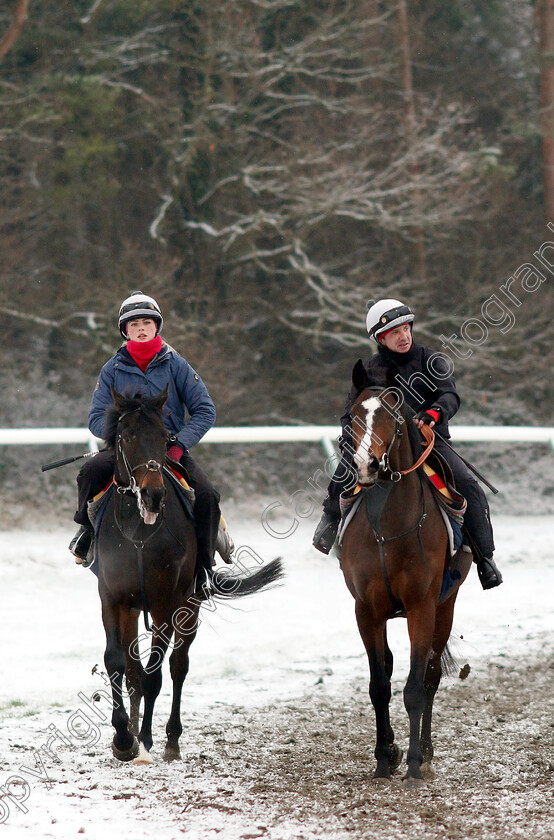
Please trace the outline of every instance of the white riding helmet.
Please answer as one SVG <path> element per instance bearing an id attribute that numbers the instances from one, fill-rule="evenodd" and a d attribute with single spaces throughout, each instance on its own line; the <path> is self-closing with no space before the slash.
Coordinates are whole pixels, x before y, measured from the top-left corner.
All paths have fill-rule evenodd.
<path id="1" fill-rule="evenodd" d="M 152 298 L 139 291 L 133 291 L 129 297 L 124 300 L 120 307 L 118 325 L 122 336 L 127 340 L 127 336 L 125 324 L 129 321 L 140 317 L 153 319 L 157 324 L 157 334 L 161 331 L 163 324 L 163 320 L 160 309 L 156 301 Z"/>
<path id="2" fill-rule="evenodd" d="M 410 323 L 414 321 L 414 315 L 408 306 L 395 299 L 386 299 L 376 302 L 372 301 L 368 302 L 369 309 L 367 314 L 366 321 L 367 330 L 370 337 L 377 341 L 380 334 L 406 323 Z"/>

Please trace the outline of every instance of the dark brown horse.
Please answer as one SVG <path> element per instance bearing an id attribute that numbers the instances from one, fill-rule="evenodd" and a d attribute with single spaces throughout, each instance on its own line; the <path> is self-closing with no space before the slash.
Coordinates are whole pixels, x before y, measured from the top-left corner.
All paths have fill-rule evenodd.
<path id="1" fill-rule="evenodd" d="M 201 601 L 193 596 L 196 565 L 196 540 L 193 520 L 186 512 L 178 489 L 163 467 L 168 435 L 161 416 L 168 390 L 152 398 L 126 397 L 112 390 L 114 403 L 107 413 L 105 437 L 108 444 L 115 448 L 115 490 L 107 502 L 97 533 L 97 570 L 103 622 L 106 634 L 105 665 L 112 687 L 113 706 L 112 721 L 115 731 L 112 747 L 114 755 L 121 760 L 151 761 L 153 710 L 162 682 L 162 664 L 169 645 L 173 642 L 170 665 L 173 688 L 172 708 L 167 725 L 166 759 L 179 758 L 179 738 L 181 734 L 180 707 L 182 689 L 189 665 L 189 650 L 196 634 Z M 280 559 L 275 559 L 252 574 L 238 575 L 220 573 L 213 576 L 216 598 L 248 595 L 276 582 L 283 574 Z M 141 610 L 152 617 L 152 640 L 147 665 L 142 665 L 138 641 L 138 617 Z M 127 714 L 122 693 L 124 673 L 129 691 L 131 717 Z M 139 706 L 144 698 L 143 719 L 137 742 Z"/>
<path id="2" fill-rule="evenodd" d="M 410 643 L 410 670 L 404 690 L 404 702 L 409 718 L 409 745 L 404 785 L 414 787 L 424 784 L 424 775 L 432 775 L 432 756 L 431 723 L 433 702 L 442 674 L 441 660 L 446 661 L 457 591 L 471 567 L 471 555 L 460 552 L 450 561 L 446 526 L 428 483 L 414 467 L 414 434 L 421 452 L 421 437 L 411 420 L 407 420 L 399 393 L 390 389 L 372 387 L 361 361 L 354 368 L 353 381 L 358 393 L 352 409 L 352 430 L 355 466 L 364 499 L 344 534 L 342 545 L 342 567 L 346 583 L 354 598 L 357 623 L 368 656 L 370 672 L 369 692 L 376 716 L 375 781 L 387 781 L 401 762 L 402 753 L 395 742 L 389 714 L 393 657 L 387 641 L 387 620 L 397 616 L 406 616 Z M 457 578 L 441 598 L 445 570 L 449 563 Z"/>

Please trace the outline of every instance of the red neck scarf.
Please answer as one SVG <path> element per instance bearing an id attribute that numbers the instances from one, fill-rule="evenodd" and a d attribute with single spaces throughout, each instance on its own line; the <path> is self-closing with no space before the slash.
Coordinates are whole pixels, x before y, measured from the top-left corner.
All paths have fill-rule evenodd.
<path id="1" fill-rule="evenodd" d="M 154 357 L 162 348 L 162 339 L 159 335 L 149 341 L 143 342 L 128 340 L 126 348 L 133 359 L 143 372 L 144 372 Z"/>

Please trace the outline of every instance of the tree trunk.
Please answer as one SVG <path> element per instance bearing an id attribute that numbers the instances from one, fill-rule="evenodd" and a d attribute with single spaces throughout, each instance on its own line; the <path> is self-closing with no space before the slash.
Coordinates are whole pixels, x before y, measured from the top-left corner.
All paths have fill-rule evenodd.
<path id="1" fill-rule="evenodd" d="M 540 108 L 542 127 L 542 139 L 541 148 L 545 222 L 554 222 L 554 0 L 540 0 L 537 9 L 537 21 L 539 29 L 540 71 Z"/>
<path id="2" fill-rule="evenodd" d="M 416 132 L 416 121 L 410 50 L 410 35 L 407 5 L 406 0 L 398 0 L 398 11 L 400 38 L 401 70 L 401 76 L 404 110 L 405 135 L 408 148 L 412 147 Z M 422 227 L 418 225 L 413 228 L 414 246 L 414 259 L 416 275 L 423 280 L 426 274 L 426 261 L 424 239 L 424 233 Z M 417 176 L 417 169 L 412 173 Z M 419 203 L 416 196 L 415 205 Z"/>
<path id="3" fill-rule="evenodd" d="M 11 24 L 6 33 L 0 42 L 0 63 L 5 56 L 9 51 L 15 42 L 27 18 L 27 11 L 29 0 L 16 0 L 16 4 Z"/>

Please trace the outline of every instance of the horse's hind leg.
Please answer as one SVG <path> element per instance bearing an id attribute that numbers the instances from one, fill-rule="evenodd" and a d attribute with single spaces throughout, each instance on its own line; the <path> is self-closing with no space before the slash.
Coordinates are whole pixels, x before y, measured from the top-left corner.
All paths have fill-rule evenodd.
<path id="1" fill-rule="evenodd" d="M 420 728 L 423 714 L 426 704 L 426 693 L 424 685 L 425 676 L 431 652 L 435 622 L 435 604 L 431 599 L 407 613 L 408 628 L 411 644 L 410 670 L 404 690 L 404 703 L 409 717 L 410 731 L 409 747 L 407 757 L 407 770 L 404 780 L 406 786 L 416 786 L 423 783 L 423 775 L 421 771 L 421 766 L 423 759 Z"/>
<path id="2" fill-rule="evenodd" d="M 175 614 L 175 637 L 174 648 L 170 658 L 170 670 L 173 683 L 173 694 L 171 712 L 166 727 L 167 740 L 164 757 L 168 761 L 180 759 L 179 739 L 182 733 L 182 726 L 180 716 L 181 697 L 183 685 L 189 669 L 189 649 L 196 635 L 198 624 L 198 614 L 199 606 L 191 607 L 187 605 Z"/>
<path id="3" fill-rule="evenodd" d="M 167 621 L 158 623 L 154 621 L 152 629 L 151 648 L 148 662 L 144 670 L 142 681 L 142 687 L 144 702 L 143 720 L 139 734 L 139 742 L 144 747 L 139 758 L 139 762 L 151 762 L 149 755 L 153 743 L 152 732 L 152 725 L 154 706 L 162 685 L 162 669 L 163 661 L 170 640 Z"/>
<path id="4" fill-rule="evenodd" d="M 431 764 L 434 754 L 432 739 L 432 718 L 434 698 L 440 683 L 443 671 L 443 653 L 446 649 L 452 626 L 455 601 L 456 601 L 456 593 L 437 608 L 433 648 L 426 671 L 424 684 L 426 699 L 425 707 L 422 718 L 421 737 L 421 744 L 423 760 L 422 771 L 425 777 L 433 777 L 434 773 Z"/>
<path id="5" fill-rule="evenodd" d="M 389 706 L 391 697 L 391 682 L 393 659 L 386 637 L 386 624 L 383 622 L 376 624 L 368 607 L 357 600 L 356 605 L 356 617 L 359 629 L 368 657 L 370 672 L 369 695 L 374 708 L 376 723 L 376 738 L 375 757 L 377 762 L 373 778 L 377 781 L 389 780 L 392 773 L 399 765 L 402 755 L 394 740 L 394 735 L 390 722 Z"/>

